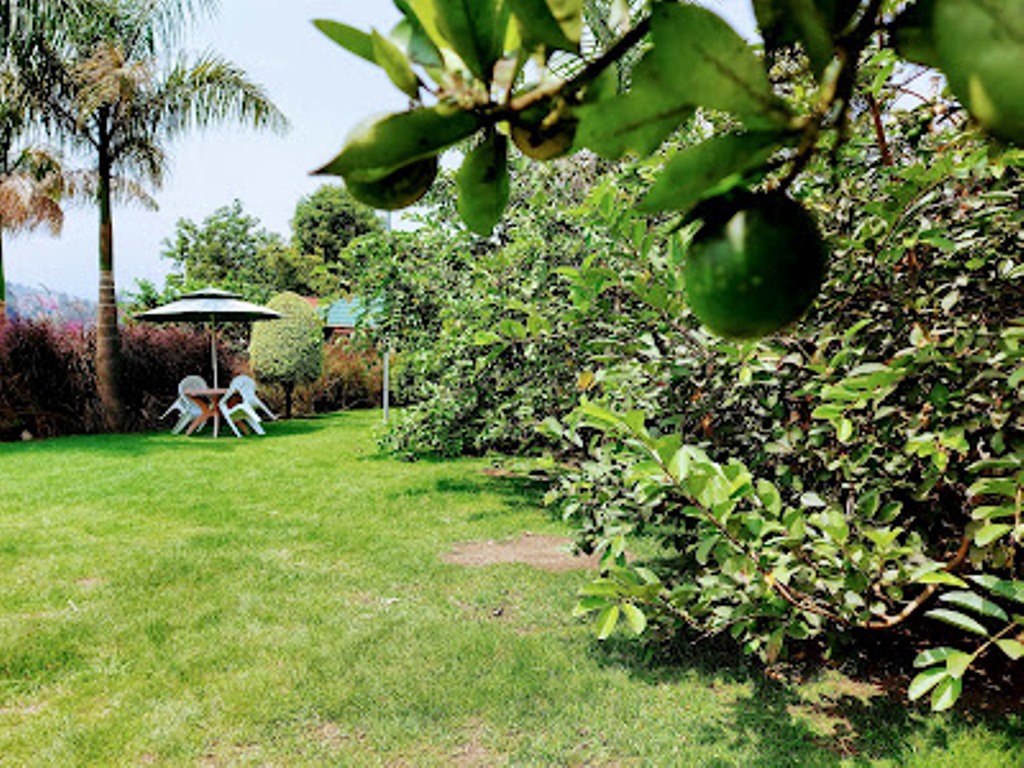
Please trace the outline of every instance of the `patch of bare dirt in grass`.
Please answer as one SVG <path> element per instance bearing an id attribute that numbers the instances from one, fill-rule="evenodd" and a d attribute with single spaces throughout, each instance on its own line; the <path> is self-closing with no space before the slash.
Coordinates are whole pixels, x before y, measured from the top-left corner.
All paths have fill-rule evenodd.
<path id="1" fill-rule="evenodd" d="M 596 556 L 573 555 L 569 549 L 572 543 L 569 538 L 549 535 L 534 535 L 527 532 L 514 539 L 498 541 L 492 540 L 473 541 L 456 543 L 449 552 L 442 554 L 441 558 L 446 563 L 471 567 L 513 563 L 520 563 L 551 572 L 588 569 L 596 569 L 600 559 Z"/>

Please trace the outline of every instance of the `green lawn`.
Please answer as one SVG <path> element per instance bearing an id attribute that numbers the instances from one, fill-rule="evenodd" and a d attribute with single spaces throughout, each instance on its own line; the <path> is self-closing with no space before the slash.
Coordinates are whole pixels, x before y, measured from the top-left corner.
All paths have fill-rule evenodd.
<path id="1" fill-rule="evenodd" d="M 484 460 L 404 463 L 376 454 L 374 435 L 380 413 L 355 413 L 269 425 L 266 439 L 188 438 L 159 434 L 89 437 L 0 446 L 0 765 L 539 765 L 802 766 L 861 765 L 1018 767 L 1024 764 L 1024 717 L 975 720 L 958 715 L 929 718 L 834 676 L 797 688 L 770 681 L 753 666 L 701 657 L 671 668 L 643 664 L 638 645 L 615 637 L 603 646 L 569 613 L 586 572 L 550 573 L 519 564 L 464 568 L 439 558 L 456 542 L 565 531 L 536 505 L 537 493 L 514 481 L 483 475 Z"/>

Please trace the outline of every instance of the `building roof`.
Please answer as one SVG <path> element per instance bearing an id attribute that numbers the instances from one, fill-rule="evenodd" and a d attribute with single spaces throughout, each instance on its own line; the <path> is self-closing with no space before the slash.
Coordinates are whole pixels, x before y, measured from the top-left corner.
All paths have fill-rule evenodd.
<path id="1" fill-rule="evenodd" d="M 375 325 L 373 317 L 381 313 L 383 306 L 383 302 L 379 300 L 365 303 L 358 298 L 354 297 L 349 299 L 339 299 L 320 309 L 325 319 L 325 326 L 329 328 L 354 328 L 360 320 L 367 316 L 364 321 L 370 325 Z"/>

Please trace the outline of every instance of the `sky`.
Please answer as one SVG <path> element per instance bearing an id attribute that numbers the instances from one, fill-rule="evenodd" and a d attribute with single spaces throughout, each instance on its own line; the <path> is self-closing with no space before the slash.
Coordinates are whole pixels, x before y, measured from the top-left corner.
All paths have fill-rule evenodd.
<path id="1" fill-rule="evenodd" d="M 262 85 L 292 125 L 285 135 L 257 132 L 233 125 L 196 132 L 167 146 L 171 166 L 163 187 L 153 193 L 161 209 L 154 212 L 138 206 L 118 206 L 114 212 L 114 248 L 115 282 L 119 293 L 132 290 L 137 279 L 149 279 L 161 287 L 172 262 L 161 256 L 163 240 L 172 238 L 179 218 L 201 221 L 217 209 L 240 199 L 245 212 L 259 219 L 264 228 L 287 236 L 297 202 L 325 183 L 341 183 L 337 178 L 310 176 L 310 171 L 331 160 L 340 149 L 349 130 L 368 116 L 405 109 L 407 100 L 379 69 L 337 46 L 313 27 L 312 19 L 330 18 L 368 31 L 372 26 L 387 34 L 400 17 L 391 0 L 221 0 L 219 14 L 199 22 L 182 47 L 195 52 L 213 50 L 244 69 L 251 79 Z M 63 232 L 57 239 L 40 232 L 5 237 L 4 270 L 8 281 L 95 300 L 97 291 L 98 212 L 91 206 L 68 207 Z M 749 0 L 707 0 L 707 4 L 740 30 L 752 28 Z"/>

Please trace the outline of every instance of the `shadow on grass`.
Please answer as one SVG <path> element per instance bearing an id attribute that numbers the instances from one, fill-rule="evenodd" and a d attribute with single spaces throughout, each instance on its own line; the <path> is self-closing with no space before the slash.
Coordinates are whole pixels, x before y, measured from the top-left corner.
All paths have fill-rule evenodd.
<path id="1" fill-rule="evenodd" d="M 443 478 L 435 483 L 435 492 L 445 494 L 493 495 L 499 497 L 503 503 L 502 509 L 490 508 L 471 515 L 468 519 L 472 521 L 480 521 L 527 509 L 540 510 L 544 508 L 543 497 L 548 486 L 543 482 L 526 476 L 497 476 L 482 472 L 475 477 Z"/>
<path id="2" fill-rule="evenodd" d="M 329 426 L 318 418 L 265 422 L 266 436 L 246 435 L 238 439 L 226 425 L 222 425 L 219 436 L 215 439 L 209 427 L 194 435 L 172 434 L 168 431 L 120 434 L 73 435 L 15 443 L 0 443 L 0 455 L 31 451 L 38 455 L 59 454 L 63 456 L 78 453 L 136 456 L 155 450 L 165 451 L 182 450 L 203 450 L 221 453 L 235 449 L 245 440 L 271 440 L 307 436 L 325 429 Z"/>
<path id="3" fill-rule="evenodd" d="M 878 760 L 891 760 L 900 765 L 908 756 L 913 744 L 927 743 L 942 752 L 958 731 L 980 724 L 989 732 L 992 749 L 1015 752 L 1024 742 L 1024 715 L 987 714 L 972 707 L 963 714 L 932 718 L 919 706 L 906 703 L 902 684 L 890 689 L 852 680 L 818 667 L 818 674 L 794 682 L 773 675 L 724 638 L 688 645 L 658 646 L 615 635 L 601 643 L 594 639 L 590 652 L 599 665 L 623 669 L 635 679 L 653 686 L 668 683 L 703 685 L 719 693 L 732 713 L 732 719 L 706 726 L 694 738 L 707 743 L 726 742 L 756 755 L 747 765 L 757 768 L 788 766 L 835 766 L 842 758 L 864 767 Z"/>

